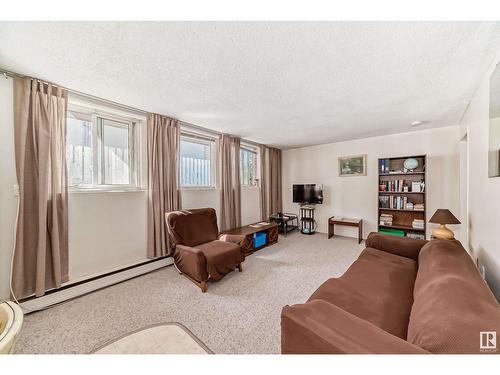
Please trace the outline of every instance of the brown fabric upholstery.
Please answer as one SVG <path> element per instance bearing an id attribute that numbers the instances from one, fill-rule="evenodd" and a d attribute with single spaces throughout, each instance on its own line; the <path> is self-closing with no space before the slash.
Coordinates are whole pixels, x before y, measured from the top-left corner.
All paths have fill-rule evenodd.
<path id="1" fill-rule="evenodd" d="M 241 247 L 246 237 L 247 236 L 235 234 L 221 234 L 218 239 L 222 241 L 231 242 L 236 244 Z"/>
<path id="2" fill-rule="evenodd" d="M 208 280 L 209 276 L 207 269 L 206 260 L 204 253 L 198 249 L 177 244 L 175 248 L 173 255 L 175 263 L 178 269 L 185 273 L 195 280 L 199 282 Z"/>
<path id="3" fill-rule="evenodd" d="M 201 244 L 218 239 L 218 230 L 216 213 L 213 208 L 204 208 L 200 209 L 196 209 L 176 211 L 166 214 L 168 228 L 173 241 L 177 244 L 193 247 L 200 244 Z"/>
<path id="4" fill-rule="evenodd" d="M 318 299 L 329 302 L 358 317 L 365 320 L 386 331 L 401 338 L 406 339 L 409 317 L 413 299 L 413 290 L 416 274 L 416 262 L 410 259 L 402 257 L 374 249 L 366 248 L 341 278 L 332 278 L 323 283 L 313 294 L 308 301 Z"/>
<path id="5" fill-rule="evenodd" d="M 408 331 L 408 341 L 434 353 L 480 353 L 480 331 L 496 331 L 500 336 L 500 307 L 492 293 L 481 277 L 472 260 L 459 241 L 433 240 L 424 247 L 419 256 L 419 270 L 415 285 L 414 294 L 415 301 L 412 308 Z"/>
<path id="6" fill-rule="evenodd" d="M 372 233 L 368 238 L 367 247 L 342 277 L 329 280 L 319 287 L 305 304 L 284 307 L 282 313 L 282 353 L 480 353 L 480 331 L 500 333 L 500 307 L 469 256 L 458 241 L 434 240 L 429 242 Z"/>
<path id="7" fill-rule="evenodd" d="M 400 237 L 371 232 L 366 241 L 366 246 L 405 257 L 415 260 L 418 260 L 418 255 L 421 249 L 428 241 L 424 240 L 414 239 L 406 237 Z"/>
<path id="8" fill-rule="evenodd" d="M 218 240 L 216 240 L 196 246 L 196 249 L 201 250 L 204 255 L 206 260 L 207 270 L 211 281 L 217 281 L 223 278 L 224 275 L 232 271 L 243 261 L 241 248 L 237 244 Z"/>
<path id="9" fill-rule="evenodd" d="M 426 351 L 402 339 L 390 334 L 374 325 L 334 305 L 322 300 L 314 300 L 304 304 L 284 307 L 282 311 L 281 326 L 282 354 L 336 354 L 340 353 L 361 354 L 371 354 L 380 353 L 391 354 L 395 353 L 412 354 L 425 354 Z"/>
<path id="10" fill-rule="evenodd" d="M 210 208 L 177 211 L 166 214 L 166 219 L 170 237 L 176 246 L 173 255 L 175 263 L 178 269 L 197 282 L 208 281 L 218 281 L 241 264 L 245 258 L 245 253 L 243 247 L 244 236 L 234 235 L 223 235 L 219 237 L 215 210 Z"/>

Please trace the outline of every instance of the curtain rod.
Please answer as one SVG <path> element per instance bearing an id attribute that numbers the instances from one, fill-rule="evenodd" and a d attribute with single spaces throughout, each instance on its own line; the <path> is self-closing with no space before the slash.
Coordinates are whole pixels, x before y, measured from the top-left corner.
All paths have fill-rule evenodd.
<path id="1" fill-rule="evenodd" d="M 140 114 L 144 115 L 148 115 L 150 112 L 134 107 L 126 105 L 107 99 L 93 95 L 84 93 L 73 89 L 68 88 L 58 84 L 49 81 L 45 81 L 48 83 L 66 90 L 71 93 L 77 96 L 87 99 L 95 101 L 103 102 L 112 106 L 129 111 Z M 218 131 L 206 128 L 202 126 L 193 124 L 179 119 L 178 121 L 183 125 L 202 131 L 203 131 L 217 135 L 222 135 L 223 133 Z M 7 69 L 0 68 L 0 74 L 3 74 L 5 78 L 11 78 L 15 77 L 26 78 L 34 78 L 19 73 L 6 70 Z M 260 143 L 255 142 L 241 138 L 244 142 L 256 145 L 260 145 Z"/>

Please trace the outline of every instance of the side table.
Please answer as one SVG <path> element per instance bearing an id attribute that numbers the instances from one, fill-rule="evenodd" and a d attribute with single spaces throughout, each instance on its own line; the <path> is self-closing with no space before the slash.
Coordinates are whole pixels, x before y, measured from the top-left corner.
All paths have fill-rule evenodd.
<path id="1" fill-rule="evenodd" d="M 358 228 L 358 243 L 359 245 L 362 241 L 362 227 L 363 221 L 362 219 L 342 218 L 337 218 L 337 219 L 333 216 L 328 219 L 328 238 L 330 238 L 334 236 L 334 226 L 336 225 L 340 225 L 356 227 Z"/>
<path id="2" fill-rule="evenodd" d="M 298 230 L 298 219 L 297 215 L 288 213 L 276 213 L 269 216 L 269 220 L 277 223 L 280 232 L 284 234 L 285 238 L 287 235 L 287 233 L 296 229 Z"/>

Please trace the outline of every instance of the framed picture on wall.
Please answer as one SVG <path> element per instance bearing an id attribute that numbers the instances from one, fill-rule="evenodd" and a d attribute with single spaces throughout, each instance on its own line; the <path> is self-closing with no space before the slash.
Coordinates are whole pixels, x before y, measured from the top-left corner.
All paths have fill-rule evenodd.
<path id="1" fill-rule="evenodd" d="M 339 176 L 366 176 L 366 154 L 362 155 L 339 157 L 338 160 Z"/>

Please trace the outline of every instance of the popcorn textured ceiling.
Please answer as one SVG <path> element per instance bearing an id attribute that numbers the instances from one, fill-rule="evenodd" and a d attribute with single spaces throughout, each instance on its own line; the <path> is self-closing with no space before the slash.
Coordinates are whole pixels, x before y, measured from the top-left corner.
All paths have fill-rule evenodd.
<path id="1" fill-rule="evenodd" d="M 500 49 L 500 24 L 493 22 L 0 22 L 0 67 L 55 82 L 73 89 L 146 110 L 176 117 L 187 122 L 283 148 L 297 147 L 416 130 L 409 125 L 416 120 L 428 121 L 422 128 L 456 125 L 484 75 Z"/>

